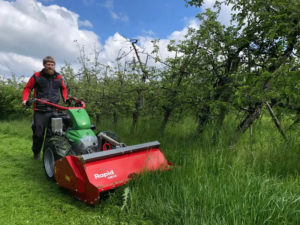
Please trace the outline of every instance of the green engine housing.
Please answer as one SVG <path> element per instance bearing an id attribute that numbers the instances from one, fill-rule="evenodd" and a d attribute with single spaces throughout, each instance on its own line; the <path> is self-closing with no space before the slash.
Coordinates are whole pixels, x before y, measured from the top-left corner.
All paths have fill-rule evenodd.
<path id="1" fill-rule="evenodd" d="M 89 117 L 88 114 L 85 109 L 70 109 L 69 111 L 68 109 L 68 114 L 69 114 L 72 120 L 73 124 L 73 129 L 77 130 L 88 129 L 91 127 L 91 122 Z"/>
<path id="2" fill-rule="evenodd" d="M 97 138 L 95 134 L 91 129 L 91 122 L 88 114 L 85 109 L 71 109 L 67 111 L 72 120 L 73 127 L 72 129 L 67 131 L 66 133 L 66 137 L 73 142 L 72 147 L 76 152 L 81 153 L 85 153 L 85 152 L 88 147 L 97 145 Z"/>

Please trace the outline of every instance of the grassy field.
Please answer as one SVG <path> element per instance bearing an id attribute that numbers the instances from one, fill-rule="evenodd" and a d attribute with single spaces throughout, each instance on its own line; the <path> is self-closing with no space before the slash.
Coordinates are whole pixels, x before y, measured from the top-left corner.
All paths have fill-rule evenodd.
<path id="1" fill-rule="evenodd" d="M 0 160 L 0 224 L 7 224 L 300 224 L 300 185 L 298 173 L 300 169 L 300 146 L 299 129 L 287 134 L 289 139 L 285 143 L 268 117 L 258 121 L 253 127 L 253 147 L 250 146 L 249 134 L 245 133 L 240 141 L 232 149 L 227 147 L 229 136 L 236 127 L 236 123 L 227 120 L 216 144 L 211 143 L 213 125 L 208 125 L 207 131 L 197 140 L 191 140 L 196 124 L 190 119 L 186 119 L 183 124 L 170 123 L 165 133 L 159 133 L 157 128 L 159 124 L 152 119 L 142 121 L 134 133 L 130 134 L 130 120 L 121 120 L 116 128 L 110 122 L 103 122 L 97 126 L 97 131 L 104 130 L 115 130 L 121 137 L 121 141 L 128 145 L 157 140 L 161 143 L 161 148 L 169 161 L 176 165 L 174 169 L 163 173 L 153 172 L 139 177 L 128 185 L 118 189 L 112 196 L 102 201 L 95 207 L 91 207 L 76 200 L 66 191 L 45 179 L 42 161 L 32 161 L 30 119 L 20 121 L 0 122 L 0 148 L 2 154 Z"/>

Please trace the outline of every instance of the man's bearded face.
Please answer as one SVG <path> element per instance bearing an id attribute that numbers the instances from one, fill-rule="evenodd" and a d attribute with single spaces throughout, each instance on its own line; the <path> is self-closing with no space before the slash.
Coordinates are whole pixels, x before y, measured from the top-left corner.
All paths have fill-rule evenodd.
<path id="1" fill-rule="evenodd" d="M 51 75 L 53 75 L 55 70 L 55 64 L 51 62 L 46 62 L 44 65 L 45 70 L 44 70 L 46 74 Z"/>

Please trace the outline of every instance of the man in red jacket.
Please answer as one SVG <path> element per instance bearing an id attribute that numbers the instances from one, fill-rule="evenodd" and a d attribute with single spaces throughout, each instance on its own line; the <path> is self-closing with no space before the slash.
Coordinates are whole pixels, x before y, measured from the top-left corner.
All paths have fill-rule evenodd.
<path id="1" fill-rule="evenodd" d="M 33 74 L 26 85 L 23 90 L 23 99 L 22 104 L 24 107 L 33 88 L 34 90 L 34 98 L 46 99 L 53 103 L 58 104 L 60 100 L 60 93 L 64 101 L 68 100 L 67 99 L 67 90 L 61 75 L 55 71 L 55 60 L 50 56 L 48 56 L 43 59 L 43 64 L 44 68 L 40 71 Z M 40 159 L 40 154 L 43 144 L 44 136 L 45 132 L 45 128 L 47 128 L 46 137 L 47 138 L 51 137 L 51 116 L 54 110 L 51 106 L 43 105 L 38 102 L 34 102 L 33 107 L 34 111 L 32 128 L 33 134 L 33 139 L 32 150 L 34 154 L 33 159 Z"/>

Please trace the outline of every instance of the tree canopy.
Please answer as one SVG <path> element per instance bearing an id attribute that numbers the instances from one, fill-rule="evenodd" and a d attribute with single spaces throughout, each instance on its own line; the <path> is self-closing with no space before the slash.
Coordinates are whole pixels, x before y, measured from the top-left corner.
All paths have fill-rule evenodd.
<path id="1" fill-rule="evenodd" d="M 226 116 L 243 112 L 244 115 L 229 143 L 234 144 L 239 138 L 254 122 L 261 114 L 264 106 L 272 110 L 272 117 L 280 129 L 279 119 L 288 116 L 297 123 L 299 119 L 300 108 L 299 101 L 299 49 L 300 21 L 300 2 L 295 0 L 254 0 L 226 0 L 215 2 L 214 8 L 205 10 L 196 16 L 200 21 L 200 27 L 189 29 L 183 40 L 179 41 L 171 40 L 167 49 L 175 55 L 164 60 L 157 56 L 159 49 L 158 44 L 160 40 L 153 40 L 154 49 L 153 53 L 146 53 L 146 57 L 141 57 L 142 51 L 137 40 L 127 40 L 131 45 L 132 58 L 126 61 L 122 68 L 102 64 L 99 60 L 99 51 L 95 51 L 94 58 L 88 58 L 84 53 L 84 48 L 80 48 L 79 61 L 83 67 L 76 74 L 71 65 L 67 63 L 60 71 L 64 78 L 70 94 L 82 99 L 87 103 L 87 109 L 92 118 L 99 121 L 103 118 L 111 117 L 116 124 L 120 116 L 131 116 L 133 130 L 141 117 L 152 117 L 161 120 L 161 131 L 165 128 L 170 120 L 179 121 L 185 116 L 193 116 L 198 124 L 195 134 L 200 135 L 205 129 L 205 124 L 212 121 L 216 121 L 215 134 L 211 137 L 215 140 Z M 21 93 L 24 83 L 20 83 L 14 80 L 1 81 L 0 86 L 1 102 L 3 106 L 13 103 L 12 107 L 1 107 L 1 114 L 10 114 L 20 110 Z M 218 16 L 224 4 L 232 6 L 231 25 L 226 27 L 218 20 Z M 186 7 L 199 7 L 203 4 L 203 0 L 185 0 Z M 148 66 L 149 59 L 162 63 L 163 67 L 159 68 Z M 120 63 L 121 57 L 116 61 Z"/>

